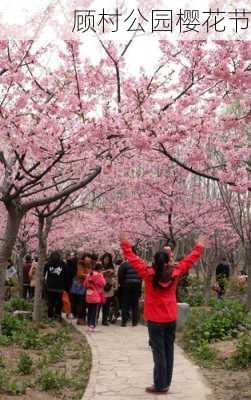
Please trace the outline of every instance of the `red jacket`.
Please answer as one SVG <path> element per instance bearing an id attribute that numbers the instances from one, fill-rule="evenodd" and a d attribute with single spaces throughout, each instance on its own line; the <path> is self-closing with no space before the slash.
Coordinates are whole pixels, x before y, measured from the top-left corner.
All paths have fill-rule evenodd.
<path id="1" fill-rule="evenodd" d="M 166 285 L 169 287 L 165 289 L 165 283 L 162 284 L 163 288 L 153 288 L 152 280 L 154 273 L 154 269 L 146 265 L 145 262 L 133 253 L 131 244 L 127 241 L 123 241 L 121 244 L 125 259 L 135 268 L 140 276 L 144 280 L 145 284 L 144 315 L 145 320 L 162 323 L 176 321 L 177 319 L 177 309 L 176 290 L 178 279 L 189 270 L 189 269 L 200 257 L 203 251 L 204 247 L 197 244 L 188 256 L 176 264 L 173 270 L 172 276 L 174 279 L 170 286 L 170 282 Z"/>
<path id="2" fill-rule="evenodd" d="M 102 274 L 102 273 L 96 271 L 92 271 L 94 272 L 89 273 L 86 278 L 84 284 L 84 285 L 86 289 L 86 303 L 103 304 L 104 302 L 104 295 L 103 290 L 105 283 L 105 279 Z"/>

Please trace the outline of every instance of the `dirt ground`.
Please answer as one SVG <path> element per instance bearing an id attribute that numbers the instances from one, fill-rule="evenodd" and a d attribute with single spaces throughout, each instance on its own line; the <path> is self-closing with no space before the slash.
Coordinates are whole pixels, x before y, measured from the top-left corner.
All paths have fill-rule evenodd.
<path id="1" fill-rule="evenodd" d="M 213 394 L 210 400 L 251 400 L 251 368 L 235 371 L 231 371 L 219 368 L 211 369 L 207 369 L 203 368 L 202 371 L 204 375 L 207 379 L 211 386 L 213 390 Z"/>

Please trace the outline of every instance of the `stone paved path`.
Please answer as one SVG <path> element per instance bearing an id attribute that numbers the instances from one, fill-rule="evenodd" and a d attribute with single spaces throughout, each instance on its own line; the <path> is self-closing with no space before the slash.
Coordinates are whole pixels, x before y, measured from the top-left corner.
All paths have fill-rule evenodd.
<path id="1" fill-rule="evenodd" d="M 173 383 L 169 393 L 166 395 L 150 395 L 144 392 L 145 387 L 152 384 L 152 370 L 153 366 L 151 349 L 148 346 L 147 328 L 143 326 L 132 327 L 130 326 L 122 328 L 117 325 L 106 327 L 99 327 L 100 331 L 93 333 L 88 333 L 86 327 L 76 326 L 79 331 L 85 334 L 92 349 L 93 363 L 91 374 L 88 386 L 82 400 L 129 400 L 154 399 L 167 398 L 171 400 L 207 400 L 211 392 L 200 372 L 198 367 L 194 366 L 184 355 L 183 351 L 177 345 L 175 349 L 175 362 Z"/>

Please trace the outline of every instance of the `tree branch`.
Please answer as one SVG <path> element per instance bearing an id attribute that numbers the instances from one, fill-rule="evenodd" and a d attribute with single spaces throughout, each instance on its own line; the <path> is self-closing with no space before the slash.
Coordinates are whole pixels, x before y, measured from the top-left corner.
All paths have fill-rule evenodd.
<path id="1" fill-rule="evenodd" d="M 91 182 L 101 173 L 101 167 L 97 167 L 92 171 L 94 172 L 90 173 L 82 180 L 77 184 L 73 185 L 67 189 L 66 189 L 46 198 L 42 198 L 23 204 L 23 207 L 26 212 L 32 208 L 48 204 L 56 201 L 61 199 L 62 197 L 69 196 L 69 195 L 86 186 Z"/>

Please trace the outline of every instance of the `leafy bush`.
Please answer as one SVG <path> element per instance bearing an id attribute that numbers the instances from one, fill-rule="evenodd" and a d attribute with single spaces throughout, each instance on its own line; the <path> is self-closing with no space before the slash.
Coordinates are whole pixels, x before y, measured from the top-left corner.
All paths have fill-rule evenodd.
<path id="1" fill-rule="evenodd" d="M 246 308 L 240 301 L 234 300 L 219 300 L 211 303 L 212 307 L 207 309 L 193 310 L 191 316 L 186 325 L 184 335 L 183 337 L 186 348 L 194 352 L 195 352 L 201 344 L 205 341 L 209 343 L 219 340 L 223 340 L 228 338 L 237 337 L 239 332 L 243 331 L 251 327 L 250 316 L 248 316 Z"/>
<path id="2" fill-rule="evenodd" d="M 22 353 L 19 355 L 17 367 L 18 368 L 18 372 L 24 375 L 28 375 L 31 373 L 32 369 L 32 364 L 33 364 L 32 360 L 29 355 L 25 353 Z"/>
<path id="3" fill-rule="evenodd" d="M 251 332 L 246 332 L 241 334 L 238 341 L 236 350 L 235 352 L 229 360 L 227 360 L 226 365 L 227 368 L 239 368 L 237 367 L 245 368 L 251 365 Z"/>
<path id="4" fill-rule="evenodd" d="M 54 390 L 58 390 L 64 386 L 66 382 L 65 377 L 64 377 L 56 372 L 52 371 L 53 370 L 44 369 L 39 379 L 39 383 L 41 388 L 41 390 L 45 391 Z"/>
<path id="5" fill-rule="evenodd" d="M 9 301 L 5 303 L 5 310 L 9 312 L 16 311 L 14 310 L 28 311 L 32 311 L 33 306 L 32 303 L 22 298 L 18 297 L 14 297 Z"/>
<path id="6" fill-rule="evenodd" d="M 49 362 L 52 363 L 56 363 L 62 360 L 63 360 L 64 356 L 64 351 L 63 346 L 56 343 L 57 344 L 53 344 L 55 345 L 50 346 L 49 351 L 49 355 L 48 353 L 49 358 Z"/>
<path id="7" fill-rule="evenodd" d="M 7 346 L 9 345 L 11 341 L 10 337 L 9 337 L 5 335 L 0 335 L 0 346 Z"/>
<path id="8" fill-rule="evenodd" d="M 28 329 L 24 329 L 19 335 L 14 337 L 15 342 L 22 346 L 25 349 L 40 349 L 44 347 L 45 347 L 42 336 L 37 329 L 34 329 L 30 328 Z"/>
<path id="9" fill-rule="evenodd" d="M 195 357 L 200 360 L 208 363 L 212 362 L 216 360 L 216 352 L 217 351 L 210 349 L 209 344 L 207 340 L 202 340 L 194 350 L 194 352 L 193 352 Z"/>
<path id="10" fill-rule="evenodd" d="M 26 321 L 19 317 L 11 315 L 12 314 L 5 314 L 2 320 L 1 321 L 1 334 L 11 338 L 16 334 L 18 334 L 23 330 L 27 323 L 26 322 Z"/>
<path id="11" fill-rule="evenodd" d="M 201 306 L 205 304 L 205 298 L 203 290 L 204 288 L 204 283 L 201 279 L 194 277 L 188 276 L 187 281 L 187 286 L 184 288 L 180 287 L 179 290 L 180 297 L 180 301 L 183 302 L 190 304 L 190 306 Z"/>

